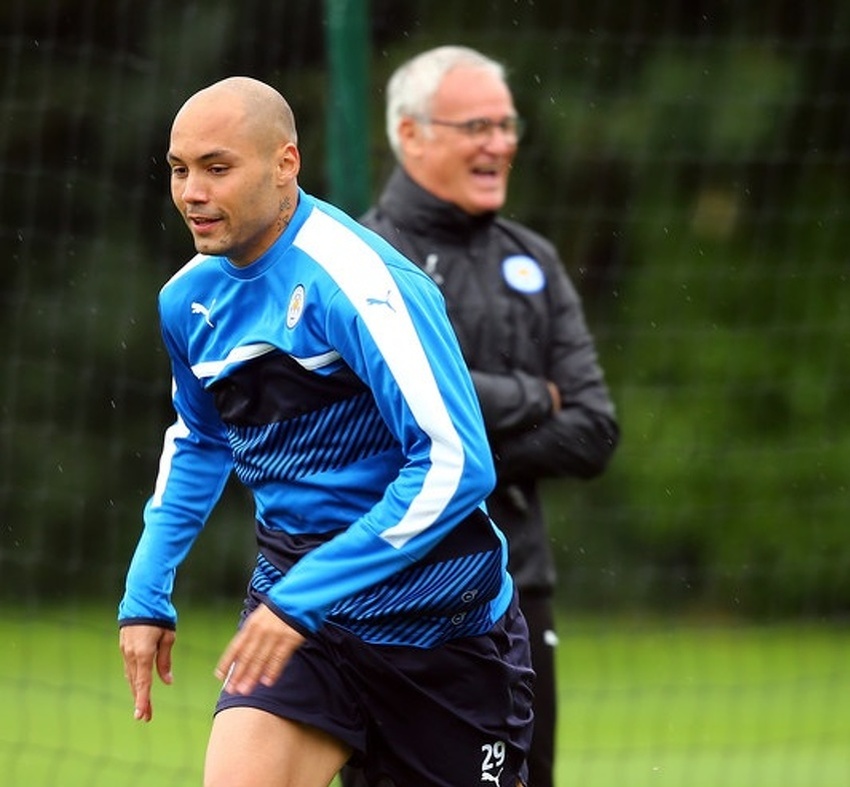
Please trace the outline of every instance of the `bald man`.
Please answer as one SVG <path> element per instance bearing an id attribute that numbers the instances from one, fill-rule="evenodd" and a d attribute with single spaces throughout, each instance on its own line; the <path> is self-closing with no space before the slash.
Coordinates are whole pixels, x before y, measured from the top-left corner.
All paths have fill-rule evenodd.
<path id="1" fill-rule="evenodd" d="M 159 310 L 163 340 L 171 361 L 175 422 L 165 433 L 159 471 L 119 607 L 120 645 L 137 720 L 151 721 L 153 673 L 169 685 L 177 615 L 171 599 L 175 575 L 232 473 L 254 494 L 258 553 L 237 633 L 225 648 L 214 670 L 222 685 L 206 754 L 205 787 L 325 787 L 348 760 L 362 770 L 368 784 L 401 787 L 487 783 L 507 787 L 524 784 L 531 729 L 531 677 L 527 631 L 508 572 L 505 537 L 488 516 L 483 502 L 495 481 L 482 416 L 439 290 L 413 263 L 344 213 L 300 190 L 297 134 L 292 112 L 280 93 L 264 83 L 242 77 L 223 80 L 191 96 L 174 118 L 168 153 L 173 201 L 190 230 L 197 254 L 160 289 Z"/>

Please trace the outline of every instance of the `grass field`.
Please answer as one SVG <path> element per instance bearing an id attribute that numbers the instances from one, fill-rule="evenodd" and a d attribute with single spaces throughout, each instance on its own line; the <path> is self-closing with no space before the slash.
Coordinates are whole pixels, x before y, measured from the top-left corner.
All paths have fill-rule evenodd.
<path id="1" fill-rule="evenodd" d="M 558 785 L 589 787 L 844 787 L 850 784 L 850 631 L 836 626 L 794 625 L 763 627 L 597 619 L 561 622 Z M 27 615 L 5 609 L 0 624 L 4 652 L 0 665 L 0 782 L 6 787 L 199 786 L 210 711 L 219 687 L 211 673 L 219 651 L 231 634 L 235 612 L 184 610 L 175 655 L 173 687 L 155 686 L 153 723 L 134 723 L 130 693 L 124 684 L 112 611 L 105 608 L 42 611 Z"/>

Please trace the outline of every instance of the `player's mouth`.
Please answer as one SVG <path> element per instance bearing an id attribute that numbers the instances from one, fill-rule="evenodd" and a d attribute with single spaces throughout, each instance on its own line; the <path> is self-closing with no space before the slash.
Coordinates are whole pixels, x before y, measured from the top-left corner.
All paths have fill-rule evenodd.
<path id="1" fill-rule="evenodd" d="M 221 219 L 208 216 L 193 214 L 187 215 L 187 221 L 193 231 L 199 234 L 207 234 L 213 230 L 220 223 Z"/>

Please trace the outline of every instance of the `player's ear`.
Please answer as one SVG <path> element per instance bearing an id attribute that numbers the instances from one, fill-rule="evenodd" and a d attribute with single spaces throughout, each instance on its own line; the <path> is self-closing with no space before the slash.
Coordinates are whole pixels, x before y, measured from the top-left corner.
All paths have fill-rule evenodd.
<path id="1" fill-rule="evenodd" d="M 276 162 L 278 182 L 282 184 L 288 183 L 298 176 L 300 169 L 300 152 L 296 144 L 292 142 L 281 143 L 278 149 Z"/>

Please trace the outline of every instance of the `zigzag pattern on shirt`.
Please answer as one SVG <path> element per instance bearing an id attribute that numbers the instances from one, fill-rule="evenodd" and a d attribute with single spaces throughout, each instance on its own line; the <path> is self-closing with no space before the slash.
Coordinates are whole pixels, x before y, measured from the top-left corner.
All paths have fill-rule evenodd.
<path id="1" fill-rule="evenodd" d="M 500 555 L 494 551 L 473 554 L 439 562 L 414 566 L 393 577 L 391 582 L 374 586 L 335 605 L 329 614 L 329 619 L 341 619 L 355 617 L 359 620 L 372 620 L 419 612 L 430 614 L 462 614 L 493 598 L 501 586 Z"/>
<path id="2" fill-rule="evenodd" d="M 380 584 L 339 603 L 330 610 L 327 620 L 353 633 L 365 641 L 375 644 L 403 643 L 417 647 L 431 647 L 459 637 L 480 635 L 493 625 L 489 603 L 497 594 L 501 585 L 501 556 L 494 551 L 473 554 L 449 560 L 413 567 L 395 576 L 386 584 Z"/>
<path id="3" fill-rule="evenodd" d="M 450 616 L 421 616 L 410 619 L 399 619 L 368 621 L 357 621 L 328 619 L 330 623 L 336 624 L 354 634 L 364 641 L 374 645 L 397 645 L 402 644 L 410 647 L 431 648 L 459 638 L 480 636 L 491 630 L 493 625 L 492 611 L 489 604 L 484 604 L 466 613 Z"/>
<path id="4" fill-rule="evenodd" d="M 233 451 L 235 471 L 242 482 L 249 486 L 269 480 L 296 480 L 310 475 L 340 468 L 367 457 L 376 455 L 388 450 L 397 444 L 378 411 L 370 394 L 362 394 L 290 420 L 258 426 L 228 426 L 228 435 Z"/>
<path id="5" fill-rule="evenodd" d="M 282 578 L 282 572 L 272 565 L 262 554 L 258 554 L 256 564 L 250 582 L 250 587 L 257 592 L 264 595 L 268 593 L 272 586 Z"/>
<path id="6" fill-rule="evenodd" d="M 335 605 L 328 615 L 328 622 L 337 625 L 374 644 L 404 643 L 416 647 L 430 647 L 459 637 L 480 635 L 490 629 L 492 621 L 489 603 L 497 594 L 501 585 L 500 555 L 496 552 L 484 552 L 431 564 L 416 566 L 397 575 L 388 583 L 374 586 Z M 253 592 L 265 596 L 284 574 L 260 553 L 249 585 Z"/>

